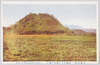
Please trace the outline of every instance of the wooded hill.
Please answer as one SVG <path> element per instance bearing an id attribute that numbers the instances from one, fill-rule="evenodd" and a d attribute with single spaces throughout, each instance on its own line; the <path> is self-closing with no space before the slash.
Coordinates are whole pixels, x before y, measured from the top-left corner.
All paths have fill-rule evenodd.
<path id="1" fill-rule="evenodd" d="M 5 34 L 52 34 L 67 33 L 72 33 L 72 31 L 68 28 L 65 27 L 52 15 L 41 13 L 37 14 L 31 13 L 25 16 L 25 17 L 21 19 L 13 25 L 11 25 L 5 29 L 5 27 L 3 27 L 4 33 Z"/>

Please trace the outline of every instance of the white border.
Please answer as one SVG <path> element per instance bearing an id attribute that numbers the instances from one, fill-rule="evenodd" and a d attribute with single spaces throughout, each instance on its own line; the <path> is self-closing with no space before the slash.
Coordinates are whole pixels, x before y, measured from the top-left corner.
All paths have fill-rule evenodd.
<path id="1" fill-rule="evenodd" d="M 3 30 L 2 26 L 3 20 L 3 4 L 96 4 L 96 6 L 97 14 L 96 12 L 97 18 L 97 22 L 96 20 L 97 24 L 97 32 L 96 30 L 97 36 L 96 35 L 97 40 L 96 38 L 97 42 L 96 48 L 97 46 L 96 50 L 97 48 L 97 62 L 92 62 L 94 61 L 90 62 L 92 61 L 89 62 L 87 61 L 83 61 L 82 65 L 83 64 L 85 63 L 84 62 L 86 63 L 85 64 L 95 64 L 99 63 L 99 44 L 98 40 L 99 42 L 98 37 L 99 39 L 98 35 L 99 37 L 98 32 L 99 32 L 98 29 L 98 1 L 1 1 L 1 59 L 3 64 L 10 64 L 8 63 L 13 64 L 14 63 L 15 64 L 19 63 L 22 64 L 31 63 L 35 64 L 39 63 L 46 64 L 51 64 L 49 63 L 55 64 L 59 63 L 60 64 L 66 64 L 66 62 L 70 63 L 69 64 L 72 63 L 70 64 L 75 64 L 75 62 L 74 61 L 19 61 L 7 62 L 3 62 L 3 43 L 2 45 L 3 41 Z M 79 63 L 80 65 L 82 61 L 77 61 L 76 60 L 77 65 Z M 16 63 L 16 62 L 17 62 L 18 63 Z"/>
<path id="2" fill-rule="evenodd" d="M 1 2 L 1 28 L 0 26 L 1 30 L 1 60 L 3 64 L 3 30 L 2 26 L 3 18 L 3 6 Z"/>
<path id="3" fill-rule="evenodd" d="M 97 1 L 2 1 L 2 4 L 97 4 Z"/>

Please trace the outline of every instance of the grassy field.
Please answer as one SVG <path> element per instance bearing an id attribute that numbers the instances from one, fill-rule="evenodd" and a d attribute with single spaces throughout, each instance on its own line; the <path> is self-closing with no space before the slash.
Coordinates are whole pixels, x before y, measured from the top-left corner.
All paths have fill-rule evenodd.
<path id="1" fill-rule="evenodd" d="M 3 60 L 6 61 L 96 61 L 96 36 L 92 35 L 4 35 L 3 38 Z"/>

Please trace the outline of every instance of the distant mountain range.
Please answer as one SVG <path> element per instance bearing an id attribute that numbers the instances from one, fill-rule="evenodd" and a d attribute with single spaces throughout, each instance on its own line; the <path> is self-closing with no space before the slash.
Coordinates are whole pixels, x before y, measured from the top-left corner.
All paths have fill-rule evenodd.
<path id="1" fill-rule="evenodd" d="M 70 29 L 85 29 L 83 27 L 76 25 L 65 25 L 65 27 L 68 27 Z"/>
<path id="2" fill-rule="evenodd" d="M 92 33 L 90 32 L 95 33 L 96 33 L 96 29 L 80 29 L 82 30 L 86 32 Z"/>
<path id="3" fill-rule="evenodd" d="M 82 27 L 78 25 L 65 25 L 65 27 L 69 27 L 67 28 L 71 29 L 76 32 L 75 30 L 79 31 L 80 30 L 84 31 L 85 32 L 92 33 L 96 33 L 96 29 L 87 29 Z"/>

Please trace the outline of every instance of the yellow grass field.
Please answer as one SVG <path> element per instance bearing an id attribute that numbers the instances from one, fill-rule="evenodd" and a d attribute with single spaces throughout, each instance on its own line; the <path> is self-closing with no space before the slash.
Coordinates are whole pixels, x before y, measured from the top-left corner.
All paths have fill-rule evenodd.
<path id="1" fill-rule="evenodd" d="M 96 36 L 94 35 L 4 35 L 3 38 L 3 61 L 96 61 Z"/>

